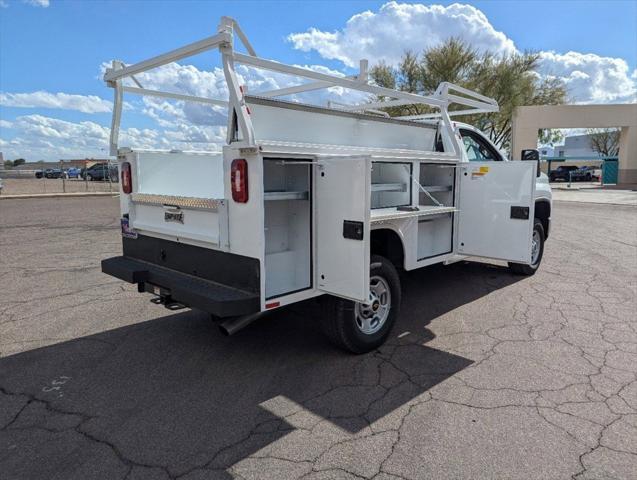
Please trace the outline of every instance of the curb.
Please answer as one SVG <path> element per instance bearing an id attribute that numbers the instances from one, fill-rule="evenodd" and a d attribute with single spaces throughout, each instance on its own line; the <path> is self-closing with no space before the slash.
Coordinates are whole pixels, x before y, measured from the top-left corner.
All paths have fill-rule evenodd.
<path id="1" fill-rule="evenodd" d="M 0 200 L 20 199 L 39 198 L 60 198 L 83 197 L 106 197 L 104 196 L 116 197 L 120 194 L 116 192 L 76 192 L 74 193 L 56 193 L 34 194 L 0 195 Z"/>
<path id="2" fill-rule="evenodd" d="M 577 203 L 591 205 L 601 205 L 618 206 L 622 206 L 637 207 L 637 203 L 628 203 L 606 202 L 598 202 L 581 200 L 561 199 L 553 199 L 553 203 L 554 202 Z"/>

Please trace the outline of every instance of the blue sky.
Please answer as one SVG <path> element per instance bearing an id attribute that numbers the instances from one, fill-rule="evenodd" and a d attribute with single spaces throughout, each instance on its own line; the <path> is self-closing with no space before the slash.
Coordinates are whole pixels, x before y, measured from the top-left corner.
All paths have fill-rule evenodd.
<path id="1" fill-rule="evenodd" d="M 101 80 L 100 65 L 115 58 L 132 63 L 212 34 L 221 15 L 235 16 L 261 56 L 299 65 L 323 65 L 347 74 L 361 55 L 373 62 L 382 59 L 392 62 L 406 47 L 417 51 L 452 34 L 461 36 L 478 47 L 504 52 L 531 50 L 543 52 L 543 74 L 560 76 L 568 82 L 572 101 L 586 103 L 634 101 L 637 81 L 637 1 L 502 1 L 464 2 L 458 7 L 450 7 L 452 2 L 390 4 L 364 1 L 249 2 L 175 1 L 110 1 L 0 0 L 0 149 L 8 159 L 23 155 L 28 160 L 104 154 L 104 134 L 110 122 L 109 103 L 112 93 Z M 223 137 L 223 122 L 177 106 L 179 118 L 194 124 L 188 132 L 168 118 L 166 106 L 131 99 L 124 126 L 144 128 L 157 143 L 164 133 L 177 142 L 196 144 L 205 139 L 215 142 Z M 195 92 L 202 88 L 199 83 L 212 80 L 201 73 L 218 65 L 211 53 L 186 62 L 194 66 L 193 84 L 184 87 Z M 360 39 L 379 38 L 374 48 L 365 49 Z M 164 72 L 166 78 L 185 78 L 175 72 Z M 141 136 L 135 130 L 129 131 L 131 139 Z"/>

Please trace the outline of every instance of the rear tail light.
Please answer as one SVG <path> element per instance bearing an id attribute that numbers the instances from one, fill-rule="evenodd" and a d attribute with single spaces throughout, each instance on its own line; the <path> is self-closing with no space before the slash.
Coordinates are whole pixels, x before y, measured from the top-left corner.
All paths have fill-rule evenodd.
<path id="1" fill-rule="evenodd" d="M 246 203 L 248 200 L 248 165 L 246 159 L 236 159 L 232 161 L 231 168 L 231 185 L 232 197 L 235 202 L 242 203 Z"/>
<path id="2" fill-rule="evenodd" d="M 123 162 L 121 165 L 121 184 L 123 193 L 128 194 L 132 193 L 132 185 L 131 166 L 129 162 Z"/>

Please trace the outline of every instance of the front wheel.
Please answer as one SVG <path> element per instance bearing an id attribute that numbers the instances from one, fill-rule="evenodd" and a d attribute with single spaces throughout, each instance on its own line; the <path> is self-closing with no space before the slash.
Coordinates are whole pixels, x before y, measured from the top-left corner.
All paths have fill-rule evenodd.
<path id="1" fill-rule="evenodd" d="M 512 272 L 516 274 L 529 276 L 535 274 L 540 265 L 543 255 L 545 236 L 544 228 L 541 221 L 535 217 L 534 221 L 534 225 L 531 242 L 531 264 L 522 264 L 509 262 L 509 267 Z"/>
<path id="2" fill-rule="evenodd" d="M 343 349 L 358 354 L 365 353 L 376 349 L 382 345 L 387 339 L 399 313 L 401 298 L 401 289 L 399 276 L 393 264 L 383 256 L 371 255 L 369 299 L 367 303 L 356 302 L 335 297 L 330 297 L 325 300 L 321 323 L 325 334 L 334 344 Z"/>

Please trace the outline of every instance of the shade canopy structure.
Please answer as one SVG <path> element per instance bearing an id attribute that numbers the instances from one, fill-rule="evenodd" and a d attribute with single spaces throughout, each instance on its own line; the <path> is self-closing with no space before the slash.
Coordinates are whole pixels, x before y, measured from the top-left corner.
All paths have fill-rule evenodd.
<path id="1" fill-rule="evenodd" d="M 537 149 L 538 130 L 550 128 L 620 128 L 619 163 L 618 184 L 637 184 L 637 104 L 605 104 L 603 105 L 584 105 L 528 106 L 518 107 L 514 113 L 512 127 L 512 159 L 520 159 L 522 149 Z"/>

